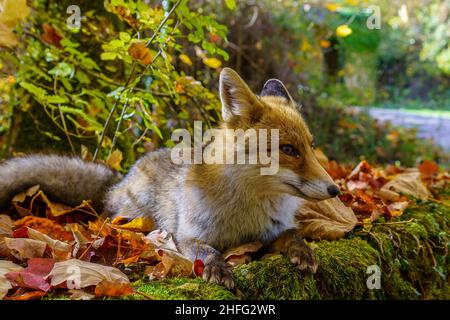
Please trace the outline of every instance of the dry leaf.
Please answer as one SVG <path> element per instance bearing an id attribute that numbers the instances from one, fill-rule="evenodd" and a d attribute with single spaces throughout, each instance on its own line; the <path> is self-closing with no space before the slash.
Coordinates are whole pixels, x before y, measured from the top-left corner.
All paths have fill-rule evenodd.
<path id="1" fill-rule="evenodd" d="M 39 240 L 46 243 L 53 251 L 55 259 L 57 257 L 64 257 L 65 259 L 70 258 L 71 254 L 72 247 L 70 244 L 57 240 L 53 239 L 50 237 L 38 231 L 31 228 L 28 228 L 28 236 L 30 239 Z"/>
<path id="2" fill-rule="evenodd" d="M 358 221 L 352 209 L 344 205 L 339 198 L 335 198 L 317 202 L 305 201 L 300 207 L 296 217 L 301 236 L 316 239 L 335 240 L 342 237 L 348 232 L 352 230 L 356 225 Z"/>
<path id="3" fill-rule="evenodd" d="M 129 281 L 126 275 L 122 273 L 119 269 L 112 267 L 75 259 L 65 261 L 55 263 L 54 267 L 48 276 L 51 277 L 51 285 L 54 286 L 66 284 L 69 289 L 78 289 L 96 285 L 102 281 L 106 280 L 115 283 L 123 282 L 128 283 Z"/>
<path id="4" fill-rule="evenodd" d="M 18 286 L 22 288 L 26 288 L 44 291 L 46 291 L 50 288 L 50 284 L 44 279 L 49 273 L 52 269 L 54 265 L 55 261 L 53 259 L 39 258 L 33 258 L 28 260 L 28 264 L 27 268 L 19 271 L 15 271 L 7 273 L 5 276 L 14 286 Z"/>
<path id="5" fill-rule="evenodd" d="M 435 162 L 427 160 L 424 160 L 418 167 L 418 168 L 422 176 L 422 178 L 426 179 L 430 178 L 439 172 L 439 167 Z"/>
<path id="6" fill-rule="evenodd" d="M 115 228 L 137 232 L 148 232 L 154 230 L 155 226 L 155 224 L 154 220 L 150 217 L 146 216 L 142 216 L 134 219 L 128 223 L 119 225 L 111 224 L 111 227 Z"/>
<path id="7" fill-rule="evenodd" d="M 149 233 L 145 238 L 145 240 L 150 242 L 157 250 L 162 249 L 175 251 L 179 251 L 178 250 L 171 234 L 164 230 L 158 229 Z"/>
<path id="8" fill-rule="evenodd" d="M 227 263 L 233 266 L 246 263 L 251 262 L 251 255 L 249 254 L 256 252 L 263 246 L 261 242 L 255 241 L 256 242 L 247 243 L 237 247 L 229 249 L 221 255 Z"/>
<path id="9" fill-rule="evenodd" d="M 45 291 L 32 291 L 30 292 L 26 292 L 18 294 L 14 294 L 13 296 L 8 297 L 4 297 L 4 300 L 35 300 L 40 299 L 47 294 L 46 293 Z"/>
<path id="10" fill-rule="evenodd" d="M 20 266 L 13 263 L 14 262 L 4 260 L 0 260 L 0 299 L 1 299 L 7 294 L 8 290 L 12 288 L 12 286 L 5 276 L 7 273 L 12 272 L 20 271 L 24 269 L 24 268 Z"/>
<path id="11" fill-rule="evenodd" d="M 113 282 L 105 280 L 102 280 L 95 288 L 95 296 L 100 297 L 108 296 L 113 297 L 117 297 L 129 295 L 134 293 L 134 291 L 130 283 L 120 282 Z"/>
<path id="12" fill-rule="evenodd" d="M 24 261 L 30 258 L 42 257 L 45 251 L 47 244 L 42 241 L 24 238 L 4 238 L 5 243 L 8 248 L 13 256 L 22 261 Z"/>
<path id="13" fill-rule="evenodd" d="M 402 173 L 396 176 L 389 182 L 383 186 L 380 190 L 381 194 L 387 195 L 386 191 L 394 192 L 400 197 L 401 194 L 407 195 L 424 200 L 426 200 L 430 195 L 428 190 L 421 180 L 420 173 L 418 172 L 405 172 L 407 173 Z"/>
<path id="14" fill-rule="evenodd" d="M 71 294 L 69 298 L 72 300 L 90 300 L 96 297 L 95 296 L 95 295 L 88 293 L 83 290 L 79 289 L 72 289 L 67 292 Z"/>

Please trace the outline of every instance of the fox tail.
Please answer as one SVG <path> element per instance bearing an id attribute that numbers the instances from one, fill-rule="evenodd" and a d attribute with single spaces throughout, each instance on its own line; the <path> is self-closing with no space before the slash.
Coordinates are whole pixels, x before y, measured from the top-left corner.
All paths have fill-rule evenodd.
<path id="1" fill-rule="evenodd" d="M 120 175 L 105 165 L 85 161 L 79 158 L 53 155 L 38 155 L 40 154 L 21 157 L 12 158 L 0 164 L 0 207 L 6 207 L 11 198 L 16 194 L 23 191 L 32 186 L 37 185 L 50 197 L 56 201 L 60 202 L 73 206 L 80 204 L 84 200 L 92 200 L 95 208 L 101 208 L 103 199 L 108 188 L 119 180 Z"/>

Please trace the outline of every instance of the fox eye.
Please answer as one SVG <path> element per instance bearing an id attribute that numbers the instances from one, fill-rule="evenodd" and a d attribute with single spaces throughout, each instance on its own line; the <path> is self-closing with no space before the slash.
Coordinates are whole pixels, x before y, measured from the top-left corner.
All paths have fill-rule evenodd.
<path id="1" fill-rule="evenodd" d="M 281 151 L 287 155 L 298 158 L 300 155 L 297 149 L 296 149 L 291 145 L 288 144 L 286 145 L 281 146 Z"/>

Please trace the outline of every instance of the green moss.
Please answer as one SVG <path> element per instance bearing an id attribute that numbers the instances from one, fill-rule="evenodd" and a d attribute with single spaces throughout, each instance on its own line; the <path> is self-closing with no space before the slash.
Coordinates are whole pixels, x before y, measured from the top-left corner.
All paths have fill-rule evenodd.
<path id="1" fill-rule="evenodd" d="M 185 299 L 190 300 L 229 300 L 236 299 L 235 295 L 221 286 L 207 283 L 198 278 L 194 279 L 180 278 L 175 278 L 158 281 L 140 282 L 135 284 L 137 287 L 137 291 L 141 292 L 145 295 L 153 299 L 168 300 L 181 300 Z M 128 297 L 131 298 L 143 298 L 143 296 L 138 294 Z"/>
<path id="2" fill-rule="evenodd" d="M 244 298 L 249 299 L 299 299 L 318 298 L 320 297 L 318 292 L 312 275 L 301 274 L 286 257 L 279 255 L 274 255 L 265 259 L 236 267 L 234 270 L 234 275 L 237 288 L 242 293 Z"/>
<path id="3" fill-rule="evenodd" d="M 315 276 L 318 288 L 323 299 L 354 299 L 373 298 L 377 296 L 375 291 L 368 289 L 366 283 L 368 276 L 366 273 L 368 265 L 378 265 L 378 252 L 365 241 L 358 238 L 352 239 L 342 239 L 339 241 L 330 242 L 326 241 L 319 242 L 315 251 L 319 261 L 319 267 L 318 272 Z"/>

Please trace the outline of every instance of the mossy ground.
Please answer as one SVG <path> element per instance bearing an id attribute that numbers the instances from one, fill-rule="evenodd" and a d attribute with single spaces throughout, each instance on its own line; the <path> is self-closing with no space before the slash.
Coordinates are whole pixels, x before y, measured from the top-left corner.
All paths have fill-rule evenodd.
<path id="1" fill-rule="evenodd" d="M 450 299 L 449 279 L 450 259 L 448 254 L 449 238 L 450 206 L 433 202 L 419 202 L 407 209 L 401 217 L 393 221 L 376 223 L 370 230 L 355 231 L 343 239 L 336 241 L 317 241 L 310 244 L 318 258 L 319 268 L 316 274 L 307 274 L 299 272 L 285 256 L 273 255 L 254 262 L 236 267 L 233 271 L 237 288 L 233 293 L 220 286 L 206 283 L 200 279 L 175 278 L 158 281 L 139 281 L 134 284 L 139 293 L 124 299 L 236 299 L 240 298 L 249 299 Z M 381 289 L 368 289 L 367 280 L 371 274 L 367 273 L 368 266 L 377 265 L 381 271 Z"/>
<path id="2" fill-rule="evenodd" d="M 402 216 L 393 221 L 376 223 L 370 230 L 360 230 L 352 233 L 347 238 L 336 241 L 319 241 L 311 243 L 319 262 L 319 270 L 315 275 L 300 273 L 287 258 L 280 255 L 273 255 L 258 261 L 236 267 L 234 273 L 237 289 L 233 294 L 219 286 L 207 284 L 199 279 L 174 279 L 141 284 L 138 289 L 157 299 L 231 299 L 235 298 L 258 299 L 450 299 L 449 281 L 450 259 L 448 255 L 449 237 L 450 206 L 433 202 L 418 202 L 405 211 Z M 367 284 L 368 277 L 367 268 L 372 265 L 380 266 L 381 273 L 381 289 L 368 289 Z"/>

